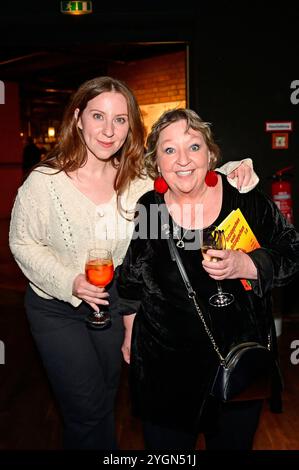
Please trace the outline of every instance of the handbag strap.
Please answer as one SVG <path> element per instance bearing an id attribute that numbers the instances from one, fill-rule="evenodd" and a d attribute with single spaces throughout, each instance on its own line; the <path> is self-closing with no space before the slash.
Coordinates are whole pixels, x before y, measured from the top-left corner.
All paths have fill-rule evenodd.
<path id="1" fill-rule="evenodd" d="M 164 233 L 167 240 L 168 245 L 172 261 L 175 261 L 177 265 L 183 280 L 189 297 L 193 302 L 196 310 L 203 324 L 205 330 L 212 344 L 215 351 L 220 359 L 221 363 L 225 363 L 225 359 L 222 355 L 218 346 L 210 330 L 207 325 L 201 309 L 197 301 L 196 297 L 196 293 L 192 287 L 191 283 L 188 276 L 181 258 L 173 239 L 170 233 L 170 230 L 168 222 L 169 216 L 165 203 L 157 193 L 155 193 L 156 200 L 158 203 L 160 209 L 159 214 L 161 216 L 162 226 L 161 228 Z M 270 351 L 272 346 L 271 336 L 271 332 L 269 332 L 268 335 L 267 349 Z"/>
<path id="2" fill-rule="evenodd" d="M 179 253 L 172 237 L 169 237 L 167 240 L 169 246 L 173 252 L 174 257 L 188 293 L 188 296 L 193 302 L 197 312 L 203 324 L 205 330 L 212 344 L 214 349 L 218 356 L 221 362 L 225 361 L 224 357 L 222 356 L 213 336 L 206 322 L 201 309 L 198 304 L 196 297 L 196 294 L 191 284 L 188 276 L 184 267 L 181 257 Z"/>
<path id="3" fill-rule="evenodd" d="M 197 301 L 196 297 L 196 293 L 192 287 L 192 286 L 177 248 L 171 235 L 168 222 L 169 216 L 165 203 L 156 192 L 155 196 L 158 203 L 160 209 L 159 214 L 161 216 L 162 224 L 162 230 L 164 233 L 167 240 L 168 245 L 172 261 L 176 262 L 177 265 L 185 285 L 188 295 L 188 297 L 192 300 L 196 310 L 203 324 L 205 330 L 212 344 L 215 351 L 220 359 L 221 363 L 225 363 L 225 359 L 222 355 L 218 346 L 208 326 L 207 325 L 201 309 Z M 269 332 L 268 335 L 267 349 L 270 351 L 272 346 L 271 336 L 271 332 Z"/>
<path id="4" fill-rule="evenodd" d="M 205 330 L 212 344 L 214 349 L 218 356 L 221 362 L 225 361 L 224 357 L 222 356 L 213 336 L 210 330 L 207 325 L 201 309 L 198 304 L 196 298 L 196 294 L 192 286 L 182 261 L 181 257 L 179 253 L 172 237 L 170 233 L 168 221 L 168 211 L 166 214 L 166 207 L 164 201 L 161 205 L 161 200 L 156 196 L 158 201 L 160 210 L 159 213 L 161 215 L 162 225 L 162 230 L 166 236 L 171 258 L 177 265 L 187 290 L 188 296 L 193 302 L 197 312 L 203 324 Z"/>

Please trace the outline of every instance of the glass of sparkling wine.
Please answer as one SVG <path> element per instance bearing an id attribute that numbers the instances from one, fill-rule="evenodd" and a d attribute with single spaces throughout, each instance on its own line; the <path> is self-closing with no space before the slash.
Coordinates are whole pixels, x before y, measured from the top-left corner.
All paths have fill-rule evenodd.
<path id="1" fill-rule="evenodd" d="M 226 243 L 224 232 L 220 230 L 215 226 L 211 226 L 203 230 L 203 235 L 201 251 L 202 251 L 203 258 L 209 261 L 217 262 L 219 258 L 209 256 L 206 252 L 210 249 L 218 250 L 225 249 Z M 210 305 L 217 307 L 224 307 L 230 304 L 234 301 L 234 297 L 231 293 L 223 292 L 221 282 L 216 280 L 217 288 L 217 293 L 211 296 L 209 300 Z"/>
<path id="2" fill-rule="evenodd" d="M 88 251 L 88 253 L 85 268 L 86 277 L 88 282 L 98 287 L 105 287 L 112 281 L 114 273 L 114 269 L 112 255 L 111 251 L 106 249 L 92 249 Z M 104 328 L 111 324 L 111 317 L 107 309 L 102 306 L 99 312 L 94 311 L 87 316 L 86 321 L 89 325 L 95 328 Z"/>

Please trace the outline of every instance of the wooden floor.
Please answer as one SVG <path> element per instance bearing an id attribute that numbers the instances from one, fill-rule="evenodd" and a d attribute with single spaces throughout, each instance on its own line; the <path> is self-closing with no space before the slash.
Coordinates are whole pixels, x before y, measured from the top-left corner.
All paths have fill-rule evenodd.
<path id="1" fill-rule="evenodd" d="M 29 331 L 22 304 L 24 292 L 1 288 L 0 293 L 0 339 L 5 343 L 5 364 L 0 366 L 0 449 L 14 450 L 27 449 L 61 449 L 61 425 L 60 418 L 43 369 Z M 261 419 L 259 428 L 256 436 L 254 448 L 266 450 L 294 450 L 299 448 L 299 366 L 292 365 L 290 361 L 290 343 L 295 339 L 299 339 L 299 321 L 284 321 L 282 335 L 279 340 L 285 386 L 283 398 L 284 410 L 283 414 L 273 414 L 265 406 Z M 127 366 L 124 365 L 119 393 L 116 407 L 117 411 L 117 431 L 120 449 L 129 450 L 136 450 L 143 449 L 143 444 L 139 421 L 130 417 L 127 378 Z M 203 448 L 203 443 L 201 437 L 198 442 L 198 449 Z"/>
<path id="2" fill-rule="evenodd" d="M 6 240 L 1 239 L 0 246 L 0 338 L 5 347 L 5 364 L 0 364 L 0 450 L 46 450 L 61 449 L 61 420 L 44 371 L 30 333 L 23 306 L 23 297 L 25 280 L 12 260 L 8 250 L 3 249 Z M 299 450 L 299 365 L 292 365 L 290 361 L 291 350 L 290 345 L 293 340 L 299 340 L 299 319 L 294 314 L 289 317 L 285 316 L 279 343 L 283 375 L 285 382 L 285 389 L 283 397 L 284 410 L 283 414 L 272 414 L 265 405 L 255 440 L 254 449 L 265 450 Z M 119 448 L 123 450 L 137 450 L 144 449 L 139 420 L 133 419 L 130 413 L 127 379 L 127 366 L 124 365 L 116 407 L 116 420 Z M 202 437 L 198 437 L 198 449 L 204 448 Z"/>

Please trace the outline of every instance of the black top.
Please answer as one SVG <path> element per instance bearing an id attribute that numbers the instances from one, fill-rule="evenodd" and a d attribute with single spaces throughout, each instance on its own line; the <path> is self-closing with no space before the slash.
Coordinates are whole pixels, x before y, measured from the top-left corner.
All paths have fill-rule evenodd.
<path id="1" fill-rule="evenodd" d="M 121 313 L 137 313 L 134 323 L 131 354 L 130 377 L 134 412 L 155 423 L 167 426 L 176 426 L 191 430 L 197 428 L 201 406 L 218 363 L 218 359 L 192 302 L 188 297 L 186 289 L 176 264 L 170 257 L 167 241 L 161 236 L 155 238 L 148 236 L 154 219 L 149 216 L 151 206 L 156 204 L 155 192 L 151 191 L 142 196 L 139 202 L 147 209 L 147 235 L 143 238 L 135 236 L 140 228 L 136 223 L 136 231 L 119 274 L 118 285 Z M 234 209 L 240 208 L 263 248 L 254 251 L 250 255 L 258 269 L 259 281 L 253 281 L 253 290 L 245 291 L 239 279 L 221 281 L 224 291 L 232 292 L 236 300 L 227 307 L 219 308 L 210 306 L 207 299 L 216 292 L 216 282 L 202 269 L 200 245 L 194 250 L 179 249 L 184 265 L 201 306 L 206 320 L 223 355 L 235 343 L 241 340 L 258 340 L 266 344 L 268 332 L 272 323 L 270 288 L 289 282 L 299 269 L 299 236 L 293 227 L 287 223 L 271 200 L 257 189 L 245 194 L 240 194 L 223 179 L 223 200 L 220 214 L 214 224 L 218 224 Z M 170 233 L 174 229 L 171 222 Z"/>

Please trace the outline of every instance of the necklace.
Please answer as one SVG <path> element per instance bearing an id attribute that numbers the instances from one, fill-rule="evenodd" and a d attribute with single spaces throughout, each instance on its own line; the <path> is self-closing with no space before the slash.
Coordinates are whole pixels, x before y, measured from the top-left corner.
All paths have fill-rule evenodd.
<path id="1" fill-rule="evenodd" d="M 190 227 L 184 231 L 182 237 L 180 237 L 180 239 L 178 235 L 180 230 L 181 230 L 179 226 L 174 223 L 173 230 L 173 236 L 176 238 L 178 238 L 178 240 L 176 243 L 176 246 L 179 248 L 183 249 L 185 246 L 184 238 L 190 229 Z"/>

